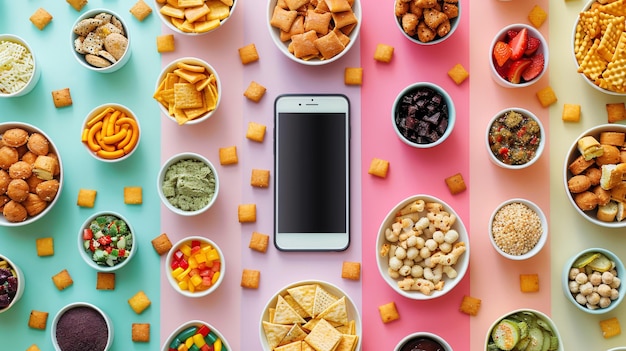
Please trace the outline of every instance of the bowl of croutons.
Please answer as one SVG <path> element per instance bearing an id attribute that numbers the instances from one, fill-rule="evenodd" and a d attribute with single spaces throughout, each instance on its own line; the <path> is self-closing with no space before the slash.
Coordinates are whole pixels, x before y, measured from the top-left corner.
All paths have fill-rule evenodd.
<path id="1" fill-rule="evenodd" d="M 29 44 L 22 38 L 18 36 L 10 34 L 0 34 L 0 56 L 8 58 L 9 64 L 3 64 L 2 73 L 0 77 L 0 98 L 8 98 L 26 95 L 35 87 L 41 75 L 41 70 L 34 53 Z"/>
<path id="2" fill-rule="evenodd" d="M 175 1 L 163 1 L 155 0 L 154 5 L 161 20 L 168 28 L 178 34 L 190 36 L 196 36 L 206 34 L 214 31 L 220 28 L 232 17 L 239 0 L 197 0 L 181 2 Z"/>
<path id="3" fill-rule="evenodd" d="M 425 45 L 434 45 L 442 42 L 451 37 L 458 27 L 461 17 L 461 5 L 459 0 L 418 0 L 414 1 L 394 0 L 394 11 L 395 21 L 399 29 L 405 37 L 416 44 Z"/>
<path id="4" fill-rule="evenodd" d="M 0 208 L 3 214 L 0 218 L 0 226 L 22 226 L 32 223 L 46 215 L 57 202 L 63 183 L 63 171 L 61 159 L 57 148 L 48 135 L 39 128 L 33 125 L 21 122 L 6 122 L 0 124 Z"/>

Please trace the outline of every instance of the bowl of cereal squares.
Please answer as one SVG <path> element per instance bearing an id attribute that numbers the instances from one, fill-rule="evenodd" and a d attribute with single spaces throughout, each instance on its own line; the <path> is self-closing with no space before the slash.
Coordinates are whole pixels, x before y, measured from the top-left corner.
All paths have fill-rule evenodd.
<path id="1" fill-rule="evenodd" d="M 207 345 L 207 350 L 224 350 L 226 351 L 233 350 L 224 336 L 216 327 L 202 320 L 190 320 L 183 323 L 173 330 L 165 340 L 160 351 L 178 350 L 180 345 L 186 345 L 184 344 L 195 345 L 199 349 L 205 349 L 202 345 L 198 347 L 197 345 L 200 344 Z"/>
<path id="2" fill-rule="evenodd" d="M 85 12 L 80 15 L 72 26 L 70 38 L 70 43 L 74 57 L 80 65 L 95 72 L 106 73 L 111 73 L 120 69 L 127 63 L 131 56 L 132 51 L 130 47 L 131 43 L 128 27 L 121 16 L 110 10 L 97 8 Z"/>
<path id="3" fill-rule="evenodd" d="M 163 1 L 155 0 L 154 3 L 158 15 L 162 21 L 168 28 L 176 33 L 184 35 L 195 36 L 212 32 L 220 28 L 232 17 L 239 0 L 201 0 Z"/>
<path id="4" fill-rule="evenodd" d="M 159 104 L 160 109 L 163 115 L 180 125 L 191 125 L 203 122 L 212 116 L 216 111 L 220 103 L 222 94 L 221 81 L 215 69 L 208 63 L 202 59 L 191 57 L 184 57 L 172 61 L 163 68 L 157 80 L 153 97 Z"/>
<path id="5" fill-rule="evenodd" d="M 425 82 L 417 82 L 407 86 L 398 94 L 392 106 L 391 113 L 392 126 L 400 140 L 410 146 L 417 148 L 430 148 L 441 144 L 452 134 L 456 119 L 456 112 L 453 100 L 445 90 L 436 84 Z"/>
<path id="6" fill-rule="evenodd" d="M 418 0 L 414 1 L 394 0 L 394 15 L 397 26 L 405 37 L 416 44 L 425 45 L 434 45 L 443 42 L 455 32 L 459 24 L 461 16 L 461 8 L 459 0 Z"/>
<path id="7" fill-rule="evenodd" d="M 318 66 L 333 62 L 344 56 L 355 43 L 360 31 L 362 17 L 360 0 L 344 0 L 322 1 L 294 0 L 284 1 L 268 0 L 267 24 L 270 34 L 277 48 L 286 56 L 293 61 L 306 65 Z"/>
<path id="8" fill-rule="evenodd" d="M 283 287 L 270 298 L 263 309 L 260 319 L 259 335 L 263 351 L 272 351 L 284 346 L 284 349 L 301 349 L 305 348 L 319 350 L 361 350 L 362 323 L 357 306 L 350 296 L 337 286 L 328 282 L 316 280 L 305 280 L 291 283 Z"/>
<path id="9" fill-rule="evenodd" d="M 141 137 L 139 120 L 136 116 L 133 111 L 126 106 L 114 103 L 108 103 L 97 106 L 88 113 L 83 123 L 81 134 L 81 141 L 90 155 L 96 159 L 106 162 L 116 162 L 124 160 L 128 158 L 134 153 L 138 146 Z"/>
<path id="10" fill-rule="evenodd" d="M 0 124 L 0 208 L 3 214 L 0 218 L 0 226 L 23 226 L 34 222 L 46 215 L 56 204 L 63 185 L 63 171 L 61 159 L 57 148 L 48 135 L 39 128 L 33 125 L 21 122 L 6 122 Z"/>
<path id="11" fill-rule="evenodd" d="M 626 165 L 621 156 L 626 134 L 626 126 L 614 123 L 595 126 L 581 133 L 573 142 L 567 152 L 564 163 L 563 172 L 564 187 L 569 201 L 576 210 L 583 218 L 599 226 L 613 228 L 621 228 L 626 227 L 626 208 L 624 201 L 626 201 L 626 181 L 622 179 L 626 176 Z"/>
<path id="12" fill-rule="evenodd" d="M 508 350 L 539 350 L 564 351 L 563 341 L 555 323 L 549 316 L 540 311 L 532 309 L 516 309 L 499 316 L 491 325 L 486 333 L 484 349 L 489 351 Z"/>
<path id="13" fill-rule="evenodd" d="M 433 299 L 444 295 L 451 291 L 463 278 L 468 269 L 470 251 L 469 238 L 465 225 L 454 209 L 442 200 L 430 195 L 419 194 L 407 197 L 390 210 L 382 222 L 378 232 L 376 250 L 377 264 L 380 275 L 391 288 L 399 294 L 410 299 L 419 300 Z"/>
<path id="14" fill-rule="evenodd" d="M 10 34 L 0 34 L 0 57 L 2 57 L 2 65 L 0 65 L 0 98 L 8 98 L 26 95 L 36 86 L 41 74 L 41 70 L 38 64 L 33 51 L 29 44 L 22 38 L 18 36 Z"/>
<path id="15" fill-rule="evenodd" d="M 4 255 L 0 254 L 0 314 L 6 312 L 16 304 L 22 298 L 25 287 L 25 281 L 24 274 L 20 268 L 14 262 Z"/>
<path id="16" fill-rule="evenodd" d="M 162 202 L 168 209 L 177 214 L 184 216 L 192 216 L 200 214 L 212 207 L 218 197 L 219 189 L 219 179 L 217 171 L 213 164 L 206 158 L 199 154 L 191 152 L 186 152 L 171 156 L 162 166 L 157 177 L 157 191 Z"/>
<path id="17" fill-rule="evenodd" d="M 505 201 L 497 206 L 490 217 L 489 224 L 489 235 L 491 244 L 497 252 L 504 257 L 513 260 L 526 260 L 538 254 L 546 243 L 548 235 L 548 225 L 547 220 L 542 210 L 534 203 L 528 200 L 519 198 L 513 198 Z"/>
<path id="18" fill-rule="evenodd" d="M 623 263 L 615 253 L 603 248 L 587 248 L 571 256 L 564 265 L 561 281 L 565 297 L 580 310 L 592 314 L 603 314 L 613 310 L 623 301 L 626 290 L 621 285 L 621 280 L 625 272 Z"/>

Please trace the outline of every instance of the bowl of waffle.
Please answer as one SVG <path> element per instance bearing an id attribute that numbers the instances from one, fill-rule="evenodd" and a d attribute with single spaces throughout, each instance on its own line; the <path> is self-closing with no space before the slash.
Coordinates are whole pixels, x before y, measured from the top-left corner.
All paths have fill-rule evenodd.
<path id="1" fill-rule="evenodd" d="M 591 0 L 585 4 L 574 25 L 572 39 L 573 53 L 577 71 L 587 83 L 600 92 L 612 95 L 626 95 L 626 82 L 623 78 L 626 73 L 626 36 L 624 20 L 619 13 L 624 13 L 623 2 L 617 1 L 603 4 L 604 1 Z"/>

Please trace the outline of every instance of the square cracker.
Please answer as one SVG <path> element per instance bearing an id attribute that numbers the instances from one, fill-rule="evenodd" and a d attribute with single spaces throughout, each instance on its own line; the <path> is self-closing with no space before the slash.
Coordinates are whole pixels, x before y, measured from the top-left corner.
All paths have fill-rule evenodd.
<path id="1" fill-rule="evenodd" d="M 378 158 L 373 158 L 370 164 L 370 166 L 367 173 L 381 178 L 386 178 L 389 167 L 389 161 Z"/>
<path id="2" fill-rule="evenodd" d="M 168 252 L 172 247 L 173 246 L 171 241 L 166 233 L 163 233 L 151 240 L 152 245 L 158 255 L 162 255 Z"/>
<path id="3" fill-rule="evenodd" d="M 81 207 L 85 207 L 92 208 L 94 207 L 97 191 L 92 189 L 84 189 L 80 188 L 78 194 L 77 205 Z"/>
<path id="4" fill-rule="evenodd" d="M 75 10 L 80 12 L 84 6 L 88 3 L 88 0 L 66 0 L 66 2 L 72 6 Z"/>
<path id="5" fill-rule="evenodd" d="M 53 16 L 43 8 L 38 8 L 29 18 L 32 23 L 40 30 L 42 30 L 50 23 L 53 18 Z"/>
<path id="6" fill-rule="evenodd" d="M 250 184 L 254 187 L 267 188 L 269 185 L 270 172 L 269 170 L 259 169 L 252 169 L 251 176 Z"/>
<path id="7" fill-rule="evenodd" d="M 394 302 L 393 301 L 386 304 L 380 305 L 379 308 L 379 313 L 383 323 L 388 323 L 392 321 L 397 320 L 400 318 L 398 311 Z"/>
<path id="8" fill-rule="evenodd" d="M 256 251 L 264 253 L 267 251 L 269 240 L 269 235 L 264 234 L 254 231 L 253 230 L 249 243 L 249 248 Z"/>
<path id="9" fill-rule="evenodd" d="M 374 59 L 377 61 L 385 63 L 389 63 L 393 57 L 394 47 L 390 45 L 379 43 L 381 44 L 377 44 L 374 55 Z"/>
<path id="10" fill-rule="evenodd" d="M 151 301 L 145 293 L 144 291 L 140 290 L 128 300 L 128 302 L 131 308 L 136 314 L 140 314 L 151 305 Z"/>
<path id="11" fill-rule="evenodd" d="M 126 186 L 128 187 L 124 187 L 124 203 L 127 204 L 142 204 L 143 197 L 142 196 L 142 187 L 140 186 Z"/>
<path id="12" fill-rule="evenodd" d="M 602 334 L 605 339 L 613 337 L 621 334 L 621 329 L 619 321 L 617 317 L 611 317 L 613 318 L 604 319 L 599 322 L 600 327 L 602 332 Z"/>
<path id="13" fill-rule="evenodd" d="M 52 280 L 54 284 L 57 288 L 59 290 L 63 290 L 67 288 L 73 284 L 73 280 L 66 268 L 64 269 L 63 270 L 56 274 L 52 277 Z"/>
<path id="14" fill-rule="evenodd" d="M 363 81 L 363 68 L 361 67 L 346 67 L 344 71 L 344 83 L 347 85 L 362 85 Z"/>
<path id="15" fill-rule="evenodd" d="M 197 108 L 202 107 L 203 103 L 203 98 L 201 92 L 197 91 L 194 85 L 190 83 L 175 83 L 174 86 L 174 102 L 175 108 L 183 109 L 192 108 Z"/>
<path id="16" fill-rule="evenodd" d="M 173 52 L 175 49 L 175 39 L 173 34 L 165 34 L 157 36 L 156 40 L 157 44 L 157 50 L 159 53 L 168 52 Z"/>
<path id="17" fill-rule="evenodd" d="M 44 330 L 46 327 L 48 317 L 49 313 L 47 312 L 35 310 L 31 310 L 29 317 L 28 324 L 29 328 Z"/>
<path id="18" fill-rule="evenodd" d="M 457 63 L 447 72 L 449 77 L 458 85 L 460 84 L 464 81 L 469 77 L 469 72 L 459 63 Z"/>
<path id="19" fill-rule="evenodd" d="M 454 195 L 462 192 L 466 190 L 466 184 L 461 173 L 458 173 L 453 175 L 446 178 L 445 177 L 445 182 L 450 192 L 450 193 Z"/>
<path id="20" fill-rule="evenodd" d="M 266 126 L 263 124 L 258 123 L 254 122 L 249 122 L 248 127 L 246 134 L 246 138 L 253 141 L 259 142 L 263 142 L 266 130 Z"/>
<path id="21" fill-rule="evenodd" d="M 354 262 L 344 261 L 342 265 L 341 277 L 345 279 L 355 280 L 359 280 L 360 279 L 361 269 L 361 264 L 358 262 Z"/>
<path id="22" fill-rule="evenodd" d="M 239 54 L 241 62 L 245 65 L 259 60 L 259 56 L 256 47 L 254 43 L 252 43 L 238 49 Z"/>
<path id="23" fill-rule="evenodd" d="M 139 0 L 131 7 L 130 12 L 131 14 L 140 21 L 143 21 L 146 17 L 152 13 L 152 10 L 150 6 L 143 0 Z"/>
<path id="24" fill-rule="evenodd" d="M 131 335 L 132 341 L 137 342 L 149 342 L 150 340 L 150 324 L 148 323 L 132 323 L 131 330 Z"/>
<path id="25" fill-rule="evenodd" d="M 45 237 L 43 238 L 38 238 L 36 239 L 36 243 L 37 255 L 41 257 L 46 256 L 52 256 L 54 253 L 54 241 L 52 237 Z"/>
<path id="26" fill-rule="evenodd" d="M 115 290 L 116 276 L 115 272 L 97 272 L 96 287 L 97 290 Z"/>
<path id="27" fill-rule="evenodd" d="M 256 222 L 256 204 L 252 203 L 249 204 L 242 204 L 238 206 L 238 219 L 240 223 Z"/>
<path id="28" fill-rule="evenodd" d="M 301 285 L 293 288 L 289 288 L 287 291 L 294 299 L 306 312 L 308 315 L 313 316 L 313 306 L 315 297 L 315 293 L 317 289 L 318 285 L 316 284 L 307 284 L 305 285 Z"/>
<path id="29" fill-rule="evenodd" d="M 307 336 L 306 336 L 304 341 L 311 345 L 315 350 L 320 351 L 331 351 L 335 350 L 340 341 L 343 335 L 338 331 L 329 323 L 325 319 L 320 319 L 319 321 Z"/>
<path id="30" fill-rule="evenodd" d="M 52 95 L 53 101 L 55 107 L 58 108 L 64 107 L 72 105 L 72 99 L 69 88 L 65 88 L 61 89 L 52 91 Z"/>
<path id="31" fill-rule="evenodd" d="M 250 83 L 244 92 L 244 96 L 250 100 L 254 102 L 259 102 L 264 95 L 266 91 L 266 88 L 262 85 L 255 81 L 251 81 Z"/>
<path id="32" fill-rule="evenodd" d="M 520 291 L 525 293 L 534 292 L 538 292 L 540 288 L 539 281 L 539 275 L 537 274 L 520 274 Z"/>
<path id="33" fill-rule="evenodd" d="M 477 315 L 481 305 L 481 299 L 474 297 L 466 295 L 464 295 L 462 300 L 459 309 L 460 312 L 473 316 Z"/>
<path id="34" fill-rule="evenodd" d="M 219 148 L 219 156 L 220 164 L 223 165 L 237 164 L 238 163 L 238 159 L 237 150 L 236 146 L 227 146 L 229 147 L 225 147 Z"/>
<path id="35" fill-rule="evenodd" d="M 241 281 L 240 283 L 241 287 L 251 289 L 256 289 L 259 287 L 260 277 L 260 271 L 251 269 L 243 269 L 242 274 Z"/>

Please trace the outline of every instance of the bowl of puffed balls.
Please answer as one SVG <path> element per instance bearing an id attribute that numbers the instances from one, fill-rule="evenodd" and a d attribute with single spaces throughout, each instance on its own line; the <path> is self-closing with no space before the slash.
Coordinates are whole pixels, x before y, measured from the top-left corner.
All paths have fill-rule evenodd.
<path id="1" fill-rule="evenodd" d="M 603 314 L 613 310 L 623 301 L 626 290 L 621 287 L 621 281 L 625 268 L 622 262 L 616 254 L 604 248 L 588 248 L 577 253 L 569 258 L 564 267 L 561 280 L 564 293 L 568 301 L 582 311 L 592 314 Z"/>
<path id="2" fill-rule="evenodd" d="M 394 11 L 395 21 L 399 29 L 405 37 L 416 44 L 425 45 L 432 45 L 440 43 L 451 37 L 456 30 L 459 24 L 461 13 L 460 0 L 419 0 L 413 1 L 395 0 L 394 5 Z"/>
<path id="3" fill-rule="evenodd" d="M 440 297 L 451 291 L 463 278 L 468 268 L 470 250 L 468 233 L 464 224 L 452 207 L 434 196 L 419 194 L 404 199 L 391 209 L 382 222 L 378 233 L 376 249 L 377 265 L 381 276 L 390 287 L 399 294 L 410 299 L 425 300 Z"/>

